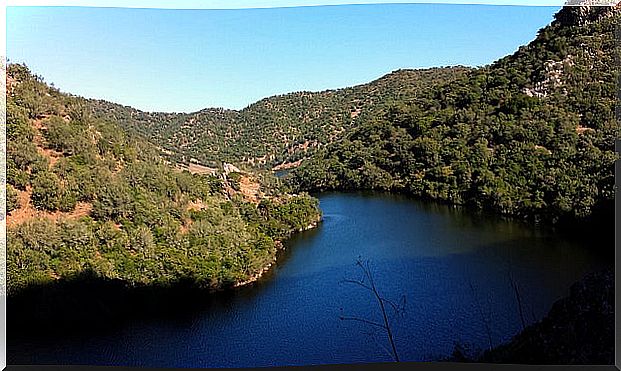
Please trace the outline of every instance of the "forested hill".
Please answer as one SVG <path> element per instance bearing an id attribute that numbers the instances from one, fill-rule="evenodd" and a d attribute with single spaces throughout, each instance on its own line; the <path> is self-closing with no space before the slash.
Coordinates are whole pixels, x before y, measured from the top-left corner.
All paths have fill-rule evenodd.
<path id="1" fill-rule="evenodd" d="M 197 162 L 210 166 L 216 166 L 225 161 L 256 167 L 270 168 L 280 165 L 286 166 L 311 156 L 317 148 L 342 138 L 347 131 L 381 112 L 383 107 L 392 102 L 408 102 L 431 85 L 452 80 L 465 74 L 469 69 L 462 67 L 421 69 L 419 70 L 398 70 L 370 83 L 348 88 L 318 92 L 299 92 L 262 99 L 240 111 L 212 108 L 189 114 L 143 112 L 133 108 L 99 100 L 91 100 L 91 106 L 94 116 L 115 121 L 142 134 L 161 147 L 164 153 L 179 162 L 189 162 L 193 158 Z"/>
<path id="2" fill-rule="evenodd" d="M 368 84 L 342 89 L 314 93 L 301 92 L 266 98 L 242 110 L 206 109 L 192 114 L 148 113 L 102 101 L 89 101 L 95 117 L 111 119 L 148 137 L 170 158 L 179 162 L 196 162 L 212 166 L 228 161 L 257 168 L 295 168 L 289 178 L 290 185 L 300 190 L 318 190 L 377 189 L 406 192 L 417 196 L 477 207 L 511 215 L 534 216 L 555 220 L 560 217 L 579 218 L 590 215 L 594 209 L 609 207 L 613 196 L 614 141 L 618 136 L 615 108 L 618 75 L 615 59 L 618 50 L 614 40 L 615 26 L 619 19 L 619 7 L 562 7 L 550 25 L 540 30 L 535 40 L 510 55 L 484 67 L 474 69 L 459 67 L 396 71 Z"/>
<path id="3" fill-rule="evenodd" d="M 536 40 L 490 65 L 463 73 L 448 81 L 435 82 L 409 100 L 392 104 L 386 112 L 356 125 L 341 139 L 319 150 L 314 156 L 292 172 L 290 182 L 300 189 L 312 190 L 345 189 L 380 189 L 406 192 L 421 197 L 474 206 L 499 213 L 556 220 L 560 218 L 574 219 L 589 216 L 596 210 L 611 209 L 614 198 L 614 143 L 619 134 L 615 113 L 619 75 L 617 58 L 619 53 L 614 33 L 620 18 L 619 5 L 612 7 L 565 7 L 556 14 L 553 23 L 539 31 Z"/>
<path id="4" fill-rule="evenodd" d="M 504 214 L 553 220 L 584 218 L 598 210 L 611 209 L 614 192 L 614 141 L 619 136 L 615 113 L 618 72 L 615 61 L 618 51 L 614 37 L 615 26 L 619 20 L 619 7 L 562 7 L 550 25 L 538 31 L 537 38 L 510 55 L 482 68 L 454 67 L 396 71 L 368 84 L 323 92 L 301 92 L 266 98 L 242 110 L 206 109 L 192 114 L 150 113 L 99 100 L 85 100 L 87 110 L 95 120 L 114 123 L 148 137 L 170 161 L 216 167 L 225 162 L 248 167 L 274 169 L 293 168 L 286 180 L 293 189 L 305 191 L 371 189 L 405 192 L 420 197 L 467 205 Z"/>
<path id="5" fill-rule="evenodd" d="M 102 120 L 91 116 L 85 99 L 62 93 L 46 84 L 21 64 L 7 65 L 7 271 L 9 295 L 64 282 L 75 282 L 83 277 L 122 284 L 126 287 L 168 287 L 180 283 L 211 289 L 235 285 L 253 278 L 272 263 L 281 240 L 317 222 L 320 215 L 316 200 L 304 195 L 286 195 L 275 183 L 261 182 L 259 175 L 246 173 L 229 164 L 219 169 L 185 169 L 174 166 L 162 158 L 157 148 L 139 136 L 126 132 L 111 119 Z"/>

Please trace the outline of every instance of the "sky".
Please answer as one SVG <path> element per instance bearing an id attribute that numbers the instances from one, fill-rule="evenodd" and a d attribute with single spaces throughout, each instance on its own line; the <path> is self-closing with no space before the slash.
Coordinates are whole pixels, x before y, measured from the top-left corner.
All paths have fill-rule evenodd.
<path id="1" fill-rule="evenodd" d="M 104 99 L 148 111 L 191 112 L 210 107 L 240 109 L 264 97 L 302 90 L 316 91 L 350 86 L 368 82 L 396 69 L 454 65 L 481 66 L 513 52 L 533 39 L 539 29 L 550 23 L 559 6 L 512 6 L 445 4 L 368 4 L 280 8 L 211 10 L 72 7 L 8 7 L 6 12 L 7 56 L 10 62 L 26 63 L 32 71 L 61 90 L 86 97 Z"/>

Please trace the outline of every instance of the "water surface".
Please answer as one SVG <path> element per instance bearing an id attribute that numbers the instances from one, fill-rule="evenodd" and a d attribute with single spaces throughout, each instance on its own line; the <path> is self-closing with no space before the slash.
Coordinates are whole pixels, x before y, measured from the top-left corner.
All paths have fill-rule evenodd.
<path id="1" fill-rule="evenodd" d="M 404 196 L 384 194 L 332 193 L 319 196 L 324 219 L 318 228 L 299 234 L 289 241 L 276 266 L 255 285 L 214 297 L 202 309 L 170 317 L 135 320 L 105 332 L 86 330 L 68 337 L 22 339 L 9 344 L 8 355 L 10 363 L 40 363 L 123 365 L 161 367 L 242 367 L 391 361 L 385 334 L 360 322 L 339 320 L 340 314 L 375 321 L 382 320 L 378 306 L 369 292 L 343 280 L 360 278 L 361 272 L 355 263 L 360 258 L 369 260 L 377 286 L 385 297 L 395 300 L 405 296 L 405 312 L 391 321 L 400 358 L 406 361 L 438 360 L 451 354 L 456 342 L 476 349 L 489 346 L 489 334 L 494 346 L 508 340 L 521 329 L 522 325 L 510 276 L 519 288 L 524 319 L 528 324 L 543 317 L 553 302 L 566 294 L 569 286 L 587 272 L 595 269 L 603 262 L 573 240 L 522 223 L 475 215 L 447 206 L 416 201 Z"/>

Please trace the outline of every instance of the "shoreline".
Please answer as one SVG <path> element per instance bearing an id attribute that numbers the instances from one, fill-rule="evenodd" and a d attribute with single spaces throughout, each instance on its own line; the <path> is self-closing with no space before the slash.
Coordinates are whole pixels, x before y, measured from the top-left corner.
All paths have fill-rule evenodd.
<path id="1" fill-rule="evenodd" d="M 605 234 L 611 231 L 613 226 L 610 221 L 614 221 L 614 201 L 598 204 L 594 212 L 582 218 L 573 218 L 563 219 L 553 223 L 549 220 L 541 218 L 537 220 L 529 217 L 524 218 L 514 214 L 503 214 L 488 210 L 480 209 L 464 204 L 460 204 L 445 200 L 419 196 L 404 190 L 398 190 L 366 189 L 332 189 L 304 191 L 317 199 L 320 195 L 342 194 L 361 195 L 379 195 L 391 197 L 401 197 L 428 205 L 439 205 L 465 213 L 470 217 L 483 218 L 492 218 L 512 223 L 516 223 L 535 230 L 546 232 L 556 233 L 581 240 L 585 238 L 583 232 L 585 224 L 590 229 L 599 233 Z M 614 236 L 608 235 L 608 242 L 614 242 Z M 587 238 L 587 242 L 591 241 Z"/>
<path id="2" fill-rule="evenodd" d="M 258 281 L 266 273 L 277 263 L 279 253 L 286 249 L 284 244 L 282 240 L 275 240 L 276 253 L 274 255 L 272 261 L 265 266 L 256 273 L 246 280 L 234 284 L 231 288 L 239 288 L 246 287 Z M 318 220 L 311 222 L 306 228 L 302 228 L 291 234 L 288 238 L 292 237 L 296 233 L 301 233 L 318 227 L 319 223 L 323 221 L 323 218 L 320 216 Z M 221 290 L 226 290 L 226 288 L 222 288 Z"/>
<path id="3" fill-rule="evenodd" d="M 614 323 L 614 268 L 608 267 L 586 273 L 583 277 L 571 285 L 567 294 L 554 302 L 551 308 L 543 318 L 528 326 L 506 342 L 484 352 L 474 360 L 475 362 L 494 363 L 566 364 L 614 364 L 614 332 L 610 325 Z M 582 325 L 586 320 L 587 326 Z"/>
<path id="4" fill-rule="evenodd" d="M 234 294 L 236 290 L 251 286 L 266 274 L 276 263 L 281 252 L 285 250 L 285 246 L 282 240 L 275 240 L 276 251 L 272 260 L 261 269 L 249 278 L 231 285 L 207 288 L 200 288 L 187 282 L 171 286 L 147 286 L 130 287 L 119 281 L 95 281 L 83 283 L 69 282 L 54 282 L 53 288 L 33 287 L 9 298 L 14 307 L 20 307 L 26 309 L 17 318 L 13 318 L 11 336 L 17 339 L 35 334 L 41 335 L 42 328 L 46 332 L 62 331 L 79 332 L 82 324 L 89 323 L 93 313 L 102 316 L 118 325 L 132 317 L 130 306 L 126 306 L 126 302 L 131 302 L 146 310 L 152 316 L 156 317 L 174 310 L 165 305 L 163 309 L 150 310 L 149 303 L 159 302 L 163 295 L 174 300 L 187 300 L 190 296 L 199 300 L 189 300 L 186 304 L 194 302 L 196 308 L 201 308 L 202 303 L 208 302 L 220 295 Z M 91 304 L 87 310 L 68 317 L 62 317 L 70 312 L 71 304 L 76 296 L 76 290 L 86 302 Z M 36 304 L 42 296 L 48 295 L 53 291 L 53 300 L 61 299 L 51 306 L 54 310 L 41 312 Z M 320 215 L 307 226 L 291 232 L 285 240 L 291 237 L 295 234 L 317 228 L 324 218 Z M 105 299 L 92 297 L 93 292 L 104 289 Z M 32 324 L 32 316 L 41 317 Z M 19 327 L 19 334 L 15 333 L 14 327 Z M 84 318 L 86 312 L 90 313 Z"/>

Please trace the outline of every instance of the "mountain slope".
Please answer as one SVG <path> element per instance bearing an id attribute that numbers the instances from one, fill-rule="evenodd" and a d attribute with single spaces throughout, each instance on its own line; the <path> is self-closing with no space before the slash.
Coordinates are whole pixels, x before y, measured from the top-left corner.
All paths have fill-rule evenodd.
<path id="1" fill-rule="evenodd" d="M 611 365 L 615 363 L 615 333 L 614 328 L 615 316 L 614 269 L 611 268 L 600 272 L 591 273 L 571 286 L 568 296 L 556 301 L 550 311 L 543 319 L 529 326 L 507 343 L 483 353 L 476 361 L 488 363 L 557 364 L 607 364 Z"/>
<path id="2" fill-rule="evenodd" d="M 213 166 L 224 161 L 269 168 L 309 157 L 317 148 L 339 139 L 352 127 L 376 115 L 381 108 L 392 101 L 406 101 L 414 97 L 432 84 L 453 79 L 464 74 L 469 69 L 460 67 L 420 70 L 398 70 L 371 83 L 348 88 L 318 92 L 299 92 L 265 98 L 240 111 L 220 109 L 206 109 L 192 114 L 158 113 L 149 113 L 99 100 L 91 101 L 94 115 L 103 119 L 112 118 L 121 124 L 143 134 L 178 161 L 188 162 L 193 158 L 198 162 Z"/>
<path id="3" fill-rule="evenodd" d="M 7 254 L 8 294 L 14 295 L 28 288 L 77 279 L 83 275 L 122 282 L 128 287 L 145 286 L 170 286 L 182 281 L 203 288 L 219 288 L 238 284 L 253 278 L 272 263 L 281 239 L 318 221 L 319 215 L 316 200 L 309 197 L 284 194 L 277 187 L 256 183 L 255 175 L 241 172 L 229 165 L 211 175 L 194 174 L 175 168 L 160 156 L 159 150 L 139 136 L 124 132 L 116 123 L 91 117 L 84 99 L 61 93 L 45 84 L 24 66 L 12 64 L 7 67 Z"/>
<path id="4" fill-rule="evenodd" d="M 421 197 L 468 205 L 504 214 L 550 219 L 587 217 L 599 209 L 611 209 L 614 196 L 614 142 L 619 133 L 615 112 L 618 76 L 615 60 L 619 52 L 613 35 L 621 12 L 618 7 L 566 7 L 557 13 L 551 25 L 540 30 L 536 39 L 513 54 L 485 67 L 470 71 L 450 81 L 434 84 L 410 101 L 392 105 L 386 114 L 355 127 L 343 139 L 325 147 L 291 174 L 290 182 L 299 189 L 314 190 L 341 189 L 380 189 L 406 192 Z"/>
<path id="5" fill-rule="evenodd" d="M 535 40 L 514 53 L 490 65 L 475 69 L 459 67 L 396 71 L 371 83 L 349 88 L 313 93 L 301 92 L 266 98 L 242 110 L 207 109 L 191 114 L 149 113 L 103 101 L 88 101 L 88 110 L 99 120 L 111 120 L 150 139 L 169 160 L 182 163 L 215 167 L 225 161 L 253 168 L 281 169 L 294 168 L 286 181 L 293 189 L 311 191 L 361 189 L 376 189 L 406 192 L 416 196 L 471 206 L 503 214 L 550 220 L 584 218 L 611 208 L 613 189 L 614 140 L 619 136 L 614 114 L 618 75 L 615 62 L 618 50 L 614 40 L 614 31 L 619 19 L 619 7 L 563 7 L 550 25 L 540 30 Z"/>

